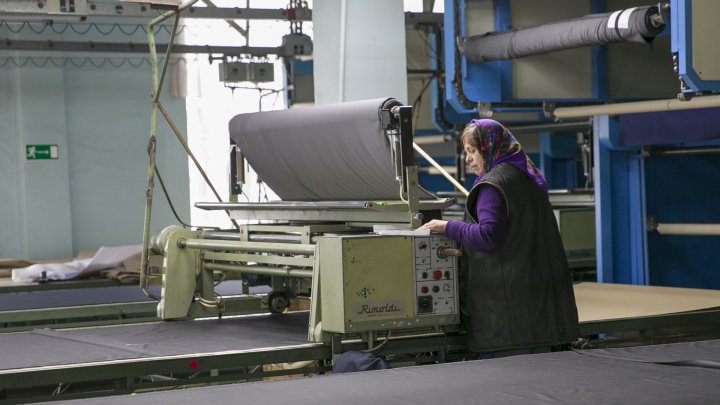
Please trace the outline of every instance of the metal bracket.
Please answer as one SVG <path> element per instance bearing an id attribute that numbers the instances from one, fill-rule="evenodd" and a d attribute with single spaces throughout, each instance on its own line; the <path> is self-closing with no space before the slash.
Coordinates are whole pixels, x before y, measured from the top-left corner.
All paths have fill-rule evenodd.
<path id="1" fill-rule="evenodd" d="M 546 118 L 555 120 L 556 118 L 554 112 L 556 108 L 556 103 L 554 102 L 543 101 L 542 106 L 543 111 L 544 115 Z"/>
<path id="2" fill-rule="evenodd" d="M 652 216 L 647 216 L 646 219 L 646 231 L 649 232 L 654 232 L 657 230 L 657 226 L 658 226 L 656 217 Z"/>
<path id="3" fill-rule="evenodd" d="M 486 118 L 488 119 L 492 117 L 493 113 L 492 108 L 492 104 L 488 102 L 478 102 L 477 105 L 478 113 L 481 118 Z"/>

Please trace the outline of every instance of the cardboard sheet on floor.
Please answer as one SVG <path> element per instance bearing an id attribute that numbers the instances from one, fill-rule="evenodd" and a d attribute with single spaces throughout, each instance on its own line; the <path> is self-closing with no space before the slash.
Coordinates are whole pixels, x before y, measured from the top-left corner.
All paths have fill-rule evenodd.
<path id="1" fill-rule="evenodd" d="M 574 287 L 580 322 L 596 321 L 668 314 L 700 310 L 720 307 L 720 291 L 716 290 L 633 285 L 596 283 L 578 283 Z"/>

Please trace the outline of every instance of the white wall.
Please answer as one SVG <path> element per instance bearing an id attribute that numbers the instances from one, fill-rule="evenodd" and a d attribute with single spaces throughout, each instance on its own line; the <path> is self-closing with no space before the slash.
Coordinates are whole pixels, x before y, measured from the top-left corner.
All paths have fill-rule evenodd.
<path id="1" fill-rule="evenodd" d="M 0 52 L 0 174 L 0 258 L 56 259 L 72 257 L 81 251 L 95 250 L 101 246 L 140 244 L 142 240 L 148 159 L 146 147 L 150 132 L 150 108 L 151 76 L 146 54 L 124 54 L 24 52 Z M 168 126 L 160 120 L 158 142 L 158 165 L 168 186 L 177 210 L 182 217 L 189 218 L 189 200 L 186 157 Z M 129 40 L 122 34 L 106 37 L 92 30 L 84 36 L 68 31 L 63 35 L 54 34 L 49 30 L 37 35 L 26 29 L 16 35 L 3 27 L 0 34 L 13 38 L 34 39 L 53 38 L 57 40 Z M 152 230 L 156 231 L 175 222 L 156 181 Z M 26 144 L 57 144 L 59 152 L 58 160 L 25 160 Z M 181 131 L 186 133 L 184 100 L 163 95 L 163 101 Z M 129 58 L 136 66 L 120 63 L 123 58 Z M 117 67 L 111 65 L 106 58 L 112 58 Z"/>
<path id="2" fill-rule="evenodd" d="M 225 84 L 219 81 L 218 61 L 210 63 L 206 55 L 188 55 L 188 86 L 187 109 L 188 143 L 224 202 L 229 200 L 229 122 L 236 114 L 282 109 L 286 108 L 282 61 L 273 55 L 265 60 L 274 64 L 274 82 L 256 84 L 248 82 L 231 83 Z M 188 28 L 184 34 L 184 42 L 198 44 L 208 43 L 237 46 L 272 47 L 281 45 L 282 36 L 289 33 L 289 23 L 285 21 L 268 21 L 262 20 L 250 21 L 250 35 L 249 42 L 223 21 L 199 20 L 187 20 Z M 194 207 L 195 202 L 216 202 L 217 198 L 191 162 L 189 173 L 192 224 L 198 226 L 215 226 L 228 229 L 232 226 L 225 211 L 206 211 Z M 257 182 L 257 175 L 248 167 L 244 194 L 238 200 L 255 202 L 266 199 L 278 199 L 272 190 Z M 265 0 L 261 2 L 251 2 L 250 7 L 267 8 L 284 8 L 288 3 L 284 0 Z M 218 7 L 236 7 L 237 1 L 214 1 Z M 303 23 L 303 32 L 312 36 L 312 23 Z M 245 22 L 238 21 L 243 28 Z"/>
<path id="3" fill-rule="evenodd" d="M 0 133 L 2 137 L 0 153 L 0 165 L 2 172 L 0 179 L 0 217 L 2 221 L 0 228 L 0 257 L 72 257 L 72 221 L 70 211 L 69 177 L 68 172 L 69 163 L 65 114 L 63 76 L 62 69 L 25 68 L 16 69 L 0 69 L 0 92 L 6 96 L 0 98 Z M 25 144 L 57 144 L 60 151 L 58 160 L 25 161 Z"/>
<path id="4" fill-rule="evenodd" d="M 407 104 L 405 20 L 402 0 L 315 0 L 313 8 L 315 101 L 318 105 L 357 100 L 387 97 L 393 97 Z"/>

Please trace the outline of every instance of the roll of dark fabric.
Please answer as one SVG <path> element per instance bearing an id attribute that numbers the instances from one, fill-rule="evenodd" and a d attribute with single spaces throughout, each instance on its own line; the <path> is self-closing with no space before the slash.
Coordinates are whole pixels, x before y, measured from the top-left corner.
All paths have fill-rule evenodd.
<path id="1" fill-rule="evenodd" d="M 470 62 L 483 62 L 513 59 L 587 46 L 629 41 L 641 43 L 649 43 L 664 29 L 665 25 L 657 6 L 645 6 L 599 14 L 591 14 L 575 19 L 528 28 L 511 30 L 503 32 L 494 32 L 465 38 L 461 40 L 461 50 Z"/>
<path id="2" fill-rule="evenodd" d="M 396 180 L 390 141 L 381 126 L 380 109 L 390 104 L 400 104 L 396 99 L 382 98 L 295 109 L 244 114 L 237 115 L 229 123 L 230 136 L 242 151 L 246 159 L 262 180 L 284 201 L 379 201 L 398 200 L 400 196 L 400 183 Z M 420 197 L 429 198 L 431 194 L 424 194 Z"/>

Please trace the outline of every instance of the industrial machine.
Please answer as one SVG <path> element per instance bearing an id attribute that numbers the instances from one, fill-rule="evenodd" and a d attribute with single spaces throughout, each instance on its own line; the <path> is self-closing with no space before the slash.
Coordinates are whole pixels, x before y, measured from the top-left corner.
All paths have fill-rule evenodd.
<path id="1" fill-rule="evenodd" d="M 459 323 L 457 247 L 448 237 L 415 231 L 424 218 L 440 217 L 441 210 L 455 204 L 452 198 L 437 199 L 419 187 L 412 149 L 412 109 L 393 99 L 379 99 L 310 108 L 240 115 L 230 123 L 231 136 L 251 165 L 284 200 L 258 203 L 197 203 L 199 208 L 227 211 L 237 227 L 230 231 L 186 230 L 177 226 L 168 227 L 153 239 L 153 249 L 164 256 L 161 296 L 157 311 L 158 317 L 165 320 L 267 311 L 275 313 L 283 312 L 295 297 L 311 298 L 308 340 L 329 342 L 333 335 L 361 334 L 372 344 L 377 332 L 429 328 L 451 328 Z M 249 283 L 265 276 L 273 290 L 267 295 L 217 296 L 213 287 L 219 277 L 244 279 Z M 304 154 L 301 149 L 316 150 L 319 145 L 333 154 Z M 374 152 L 366 156 L 356 156 L 363 149 Z M 292 132 L 287 131 L 289 123 L 293 124 Z"/>

